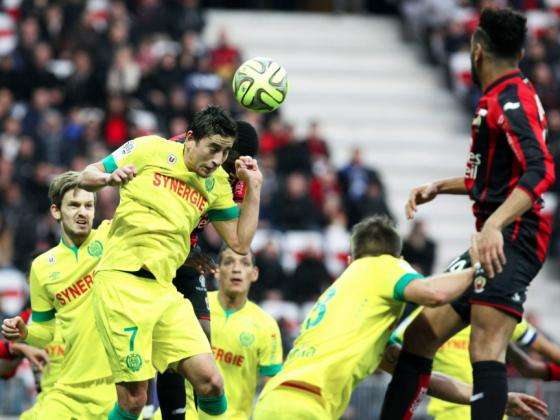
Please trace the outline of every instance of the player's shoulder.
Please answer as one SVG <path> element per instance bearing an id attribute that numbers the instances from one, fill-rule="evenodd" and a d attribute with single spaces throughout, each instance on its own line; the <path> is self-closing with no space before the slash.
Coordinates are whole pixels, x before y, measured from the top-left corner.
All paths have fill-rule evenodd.
<path id="1" fill-rule="evenodd" d="M 248 300 L 246 304 L 254 320 L 258 322 L 264 327 L 269 327 L 277 324 L 275 319 L 255 302 Z"/>
<path id="2" fill-rule="evenodd" d="M 34 258 L 31 264 L 31 271 L 42 272 L 46 267 L 55 265 L 59 263 L 61 259 L 61 252 L 62 243 L 60 243 L 55 246 L 44 252 Z"/>
<path id="3" fill-rule="evenodd" d="M 223 185 L 227 185 L 229 188 L 229 177 L 228 173 L 224 170 L 222 166 L 220 166 L 214 173 L 212 176 L 217 182 Z"/>

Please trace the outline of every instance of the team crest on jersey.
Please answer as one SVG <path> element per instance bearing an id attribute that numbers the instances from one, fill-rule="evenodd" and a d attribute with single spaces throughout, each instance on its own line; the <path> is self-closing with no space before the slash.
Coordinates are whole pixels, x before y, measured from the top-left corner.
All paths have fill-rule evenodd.
<path id="1" fill-rule="evenodd" d="M 103 251 L 103 246 L 101 242 L 97 240 L 95 240 L 89 245 L 87 249 L 89 254 L 90 255 L 94 257 L 99 257 L 102 255 Z"/>
<path id="2" fill-rule="evenodd" d="M 49 255 L 48 260 L 49 264 L 54 264 L 56 263 L 56 259 L 54 255 Z"/>
<path id="3" fill-rule="evenodd" d="M 56 281 L 60 276 L 60 272 L 58 271 L 54 271 L 56 272 L 51 272 L 49 275 L 49 279 L 52 281 Z"/>
<path id="4" fill-rule="evenodd" d="M 172 165 L 173 165 L 177 162 L 177 158 L 176 155 L 172 154 L 169 154 L 167 159 L 169 164 Z"/>
<path id="5" fill-rule="evenodd" d="M 474 283 L 474 292 L 477 293 L 481 293 L 484 291 L 486 284 L 487 281 L 485 277 L 481 276 L 479 276 L 475 278 Z"/>
<path id="6" fill-rule="evenodd" d="M 242 346 L 244 347 L 248 347 L 252 345 L 255 340 L 255 336 L 252 333 L 248 332 L 242 332 L 239 337 L 239 341 Z"/>
<path id="7" fill-rule="evenodd" d="M 205 186 L 207 191 L 210 192 L 212 191 L 214 187 L 215 181 L 213 177 L 209 178 L 206 178 L 205 181 Z"/>
<path id="8" fill-rule="evenodd" d="M 137 353 L 131 353 L 126 356 L 126 357 L 125 361 L 126 365 L 130 371 L 135 372 L 139 371 L 143 364 L 142 356 Z"/>

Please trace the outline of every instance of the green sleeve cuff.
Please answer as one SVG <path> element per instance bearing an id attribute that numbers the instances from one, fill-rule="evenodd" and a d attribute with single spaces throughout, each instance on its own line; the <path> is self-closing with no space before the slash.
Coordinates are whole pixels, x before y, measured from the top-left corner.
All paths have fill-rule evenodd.
<path id="1" fill-rule="evenodd" d="M 210 221 L 226 221 L 238 218 L 239 216 L 239 208 L 236 206 L 234 206 L 229 208 L 216 210 L 210 210 L 206 213 Z"/>
<path id="2" fill-rule="evenodd" d="M 117 163 L 112 155 L 109 155 L 103 159 L 102 162 L 103 165 L 106 173 L 111 173 L 115 171 L 118 167 Z"/>
<path id="3" fill-rule="evenodd" d="M 32 311 L 32 321 L 35 322 L 46 322 L 51 320 L 55 318 L 56 311 L 54 308 L 48 311 Z"/>
<path id="4" fill-rule="evenodd" d="M 259 366 L 259 374 L 262 376 L 266 376 L 271 377 L 276 375 L 282 368 L 282 364 L 273 364 L 275 365 Z"/>
<path id="5" fill-rule="evenodd" d="M 402 340 L 395 331 L 395 332 L 392 333 L 387 343 L 387 345 L 393 345 L 395 344 L 402 345 Z"/>
<path id="6" fill-rule="evenodd" d="M 422 274 L 414 273 L 407 273 L 400 278 L 395 285 L 393 293 L 393 299 L 400 301 L 405 301 L 404 292 L 409 283 L 414 280 L 423 278 Z"/>

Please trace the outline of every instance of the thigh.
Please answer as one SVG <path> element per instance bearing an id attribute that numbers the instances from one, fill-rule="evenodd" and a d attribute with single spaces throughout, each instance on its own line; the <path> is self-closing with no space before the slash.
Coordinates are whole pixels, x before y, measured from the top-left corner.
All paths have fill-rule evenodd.
<path id="1" fill-rule="evenodd" d="M 58 387 L 55 387 L 49 391 L 36 411 L 35 419 L 40 420 L 64 419 L 73 420 L 80 420 L 83 413 L 79 403 L 72 394 Z"/>
<path id="2" fill-rule="evenodd" d="M 136 382 L 150 379 L 156 374 L 152 364 L 152 344 L 154 324 L 161 314 L 162 310 L 160 286 L 153 281 L 139 278 L 129 273 L 114 271 L 103 271 L 95 274 L 93 305 L 96 325 L 107 354 L 115 382 Z"/>
<path id="3" fill-rule="evenodd" d="M 497 360 L 505 363 L 505 356 L 507 347 L 518 320 L 500 309 L 491 306 L 472 304 L 471 311 L 471 323 L 470 350 L 471 362 L 475 362 L 489 360 Z"/>
<path id="4" fill-rule="evenodd" d="M 176 369 L 177 362 L 199 354 L 212 354 L 209 342 L 200 325 L 194 313 L 191 303 L 182 297 L 181 294 L 173 290 L 169 292 L 166 298 L 167 305 L 163 313 L 154 327 L 153 336 L 154 349 L 153 354 L 153 363 L 158 371 L 163 372 L 169 368 Z"/>
<path id="5" fill-rule="evenodd" d="M 404 335 L 403 348 L 415 354 L 429 358 L 433 358 L 438 348 L 446 342 L 450 338 L 463 329 L 466 325 L 461 318 L 449 304 L 444 306 L 433 308 L 424 308 L 411 324 L 406 329 Z"/>

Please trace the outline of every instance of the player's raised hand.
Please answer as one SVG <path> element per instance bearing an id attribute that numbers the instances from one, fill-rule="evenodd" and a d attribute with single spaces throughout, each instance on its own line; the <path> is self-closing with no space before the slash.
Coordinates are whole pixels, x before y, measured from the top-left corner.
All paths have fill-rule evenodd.
<path id="1" fill-rule="evenodd" d="M 410 193 L 409 198 L 405 206 L 405 212 L 407 219 L 412 220 L 414 217 L 414 213 L 417 212 L 417 206 L 428 202 L 433 200 L 437 195 L 439 191 L 438 185 L 434 182 L 426 184 L 413 188 Z"/>
<path id="2" fill-rule="evenodd" d="M 2 328 L 2 334 L 7 340 L 12 341 L 17 341 L 24 340 L 27 336 L 27 327 L 21 316 L 17 316 L 12 318 L 8 318 L 3 321 Z"/>
<path id="3" fill-rule="evenodd" d="M 107 185 L 112 186 L 121 186 L 126 184 L 136 176 L 136 169 L 133 165 L 129 165 L 117 169 L 109 175 L 109 177 L 107 181 Z"/>
<path id="4" fill-rule="evenodd" d="M 13 355 L 18 356 L 22 356 L 26 358 L 42 373 L 44 369 L 50 362 L 49 356 L 45 350 L 36 348 L 23 343 L 14 343 L 11 347 L 11 351 Z"/>
<path id="5" fill-rule="evenodd" d="M 510 392 L 508 394 L 508 399 L 505 414 L 509 416 L 520 417 L 524 419 L 535 420 L 542 420 L 548 417 L 547 405 L 542 401 L 534 397 L 522 393 Z"/>
<path id="6" fill-rule="evenodd" d="M 507 263 L 504 251 L 504 244 L 503 235 L 500 229 L 492 225 L 485 224 L 482 230 L 474 234 L 472 240 L 472 246 L 478 254 L 483 268 L 490 278 L 494 277 L 496 273 L 501 273 L 504 265 Z"/>
<path id="7" fill-rule="evenodd" d="M 258 166 L 256 159 L 248 156 L 241 156 L 235 161 L 236 175 L 240 180 L 252 185 L 261 185 L 263 180 L 262 174 Z"/>
<path id="8" fill-rule="evenodd" d="M 206 275 L 211 274 L 215 274 L 217 266 L 213 259 L 209 255 L 199 251 L 191 251 L 188 256 L 184 264 L 186 266 L 195 269 L 199 274 Z"/>

